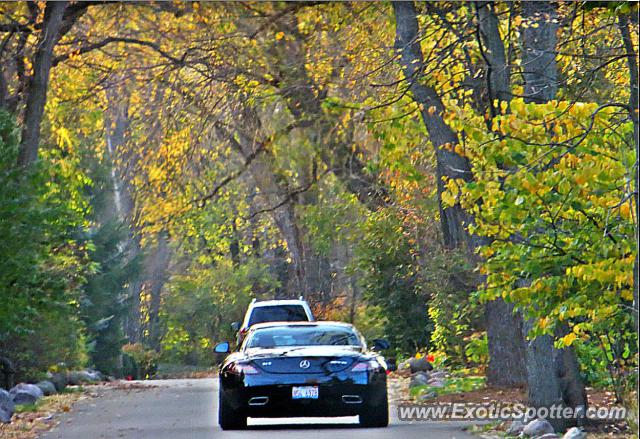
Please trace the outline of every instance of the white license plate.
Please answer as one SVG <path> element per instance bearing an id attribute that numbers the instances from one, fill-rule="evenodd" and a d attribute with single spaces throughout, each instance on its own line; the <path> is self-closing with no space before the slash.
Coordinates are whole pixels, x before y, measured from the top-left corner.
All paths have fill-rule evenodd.
<path id="1" fill-rule="evenodd" d="M 292 399 L 318 399 L 319 394 L 318 390 L 318 386 L 301 386 L 299 387 L 292 387 Z"/>

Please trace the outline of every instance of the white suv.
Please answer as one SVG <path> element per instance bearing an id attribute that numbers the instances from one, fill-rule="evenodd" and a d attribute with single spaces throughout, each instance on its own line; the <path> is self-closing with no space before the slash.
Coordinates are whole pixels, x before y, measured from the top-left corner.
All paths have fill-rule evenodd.
<path id="1" fill-rule="evenodd" d="M 232 328 L 237 331 L 237 345 L 240 346 L 249 328 L 255 324 L 260 323 L 285 321 L 289 322 L 302 321 L 314 321 L 315 319 L 307 302 L 301 297 L 298 299 L 258 301 L 254 299 L 249 306 L 247 310 L 242 324 L 239 322 L 232 323 Z"/>

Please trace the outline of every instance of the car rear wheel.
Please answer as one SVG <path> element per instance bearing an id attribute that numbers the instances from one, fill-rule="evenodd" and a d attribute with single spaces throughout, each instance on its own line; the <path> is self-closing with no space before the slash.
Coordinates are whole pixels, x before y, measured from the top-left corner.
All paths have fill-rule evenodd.
<path id="1" fill-rule="evenodd" d="M 359 414 L 359 422 L 362 427 L 377 428 L 388 426 L 389 419 L 388 403 L 386 393 L 383 402 L 379 404 L 365 406 L 365 410 Z"/>
<path id="2" fill-rule="evenodd" d="M 247 426 L 247 416 L 241 410 L 233 409 L 224 396 L 222 389 L 220 389 L 219 396 L 219 409 L 218 413 L 219 417 L 219 424 L 222 430 L 236 430 L 245 429 Z"/>

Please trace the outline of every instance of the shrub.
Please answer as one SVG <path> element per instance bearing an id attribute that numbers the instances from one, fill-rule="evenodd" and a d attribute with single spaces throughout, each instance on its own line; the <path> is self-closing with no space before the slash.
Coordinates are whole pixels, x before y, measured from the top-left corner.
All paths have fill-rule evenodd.
<path id="1" fill-rule="evenodd" d="M 72 158 L 66 158 L 63 165 L 59 152 L 52 148 L 42 152 L 40 162 L 30 167 L 17 169 L 16 164 L 18 149 L 18 131 L 12 118 L 5 112 L 0 110 L 0 234 L 2 241 L 0 249 L 0 351 L 15 364 L 17 381 L 32 378 L 61 361 L 71 366 L 80 366 L 86 359 L 82 325 L 77 317 L 80 289 L 85 277 L 93 268 L 86 254 L 86 248 L 74 238 L 81 229 L 86 204 L 81 194 L 81 186 L 87 182 Z"/>
<path id="2" fill-rule="evenodd" d="M 434 325 L 434 330 L 431 337 L 432 348 L 445 354 L 448 364 L 457 366 L 467 365 L 468 359 L 465 349 L 468 339 L 481 328 L 483 315 L 481 306 L 473 300 L 472 293 L 476 280 L 473 273 L 460 252 L 435 248 L 429 255 L 424 270 L 428 272 L 425 276 L 429 281 L 427 287 L 431 293 L 428 310 L 429 315 Z"/>
<path id="3" fill-rule="evenodd" d="M 468 337 L 465 349 L 465 355 L 467 360 L 471 363 L 484 367 L 488 364 L 489 358 L 488 341 L 486 332 L 479 333 L 475 333 Z"/>
<path id="4" fill-rule="evenodd" d="M 356 248 L 356 265 L 361 275 L 360 282 L 366 303 L 372 307 L 372 318 L 379 320 L 384 328 L 384 335 L 399 354 L 411 354 L 428 346 L 433 326 L 427 313 L 428 293 L 425 289 L 419 262 L 417 248 L 403 233 L 403 222 L 390 210 L 382 210 L 370 215 L 364 226 L 364 236 Z"/>
<path id="5" fill-rule="evenodd" d="M 145 348 L 141 343 L 130 343 L 122 346 L 122 352 L 130 357 L 134 364 L 127 367 L 134 369 L 133 377 L 137 379 L 141 378 L 146 379 L 153 377 L 157 370 L 157 363 L 159 358 L 159 354 L 153 350 Z"/>

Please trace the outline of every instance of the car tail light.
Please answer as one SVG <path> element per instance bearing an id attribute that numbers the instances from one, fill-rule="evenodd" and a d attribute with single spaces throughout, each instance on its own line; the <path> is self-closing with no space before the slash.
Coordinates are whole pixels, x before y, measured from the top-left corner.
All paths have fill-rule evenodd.
<path id="1" fill-rule="evenodd" d="M 377 361 L 373 360 L 369 360 L 369 361 L 357 363 L 353 366 L 352 371 L 355 372 L 369 371 L 376 370 L 380 367 L 380 365 Z"/>
<path id="2" fill-rule="evenodd" d="M 238 364 L 236 363 L 229 371 L 233 373 L 239 375 L 241 374 L 248 375 L 258 374 L 259 373 L 258 369 L 253 366 L 249 364 Z"/>

